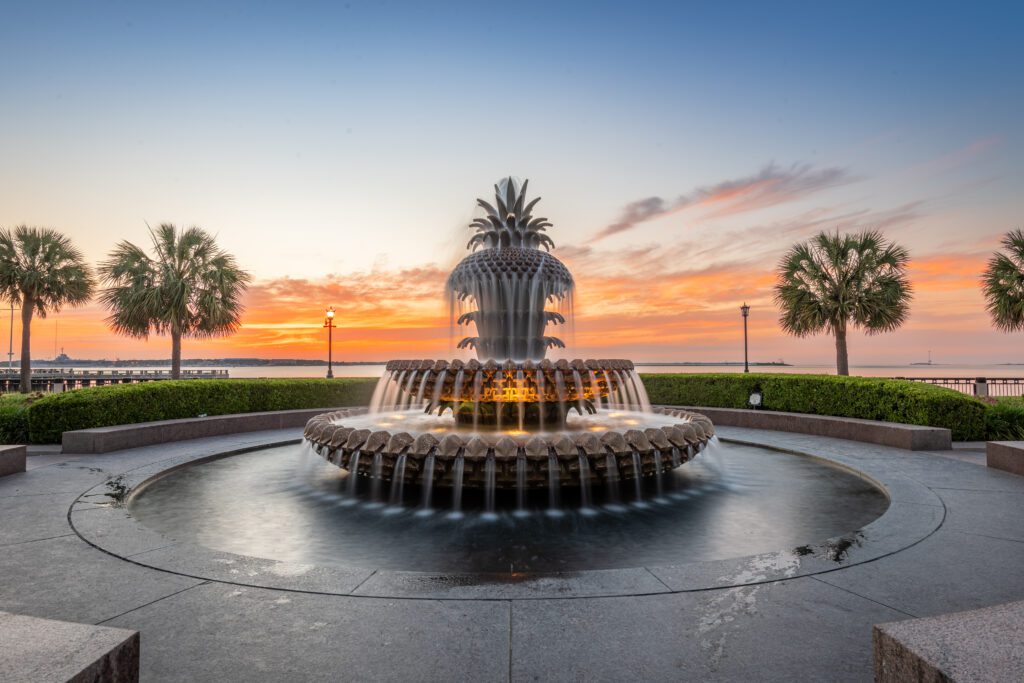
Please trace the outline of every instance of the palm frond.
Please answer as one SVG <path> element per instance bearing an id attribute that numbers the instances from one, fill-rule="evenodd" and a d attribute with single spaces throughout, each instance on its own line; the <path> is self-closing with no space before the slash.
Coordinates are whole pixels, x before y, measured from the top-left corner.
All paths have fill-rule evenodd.
<path id="1" fill-rule="evenodd" d="M 982 277 L 982 289 L 987 311 L 995 327 L 1003 332 L 1012 332 L 1024 329 L 1024 231 L 1018 229 L 1007 233 L 1001 241 L 1001 246 L 1007 251 L 1003 252 L 995 252 L 988 262 Z"/>
<path id="2" fill-rule="evenodd" d="M 907 319 L 913 294 L 907 273 L 909 254 L 905 248 L 889 241 L 878 230 L 866 230 L 859 233 L 846 234 L 822 232 L 807 242 L 795 245 L 780 259 L 773 297 L 781 312 L 779 322 L 784 331 L 797 336 L 806 336 L 828 331 L 845 330 L 848 324 L 864 329 L 869 334 L 891 331 L 900 327 Z"/>
<path id="3" fill-rule="evenodd" d="M 129 241 L 120 243 L 100 266 L 100 274 L 106 286 L 99 298 L 109 312 L 106 322 L 116 333 L 144 338 L 152 333 L 164 335 L 178 332 L 184 337 L 205 338 L 233 334 L 239 327 L 243 310 L 242 298 L 251 280 L 251 276 L 239 267 L 234 257 L 218 247 L 215 238 L 203 229 L 194 226 L 181 231 L 171 224 L 163 224 L 149 231 L 153 248 L 153 257 Z"/>
<path id="4" fill-rule="evenodd" d="M 11 230 L 0 230 L 0 297 L 14 303 L 30 302 L 36 315 L 43 317 L 52 312 L 59 312 L 63 306 L 78 307 L 91 301 L 94 289 L 93 275 L 82 254 L 64 234 L 52 229 L 21 225 Z"/>

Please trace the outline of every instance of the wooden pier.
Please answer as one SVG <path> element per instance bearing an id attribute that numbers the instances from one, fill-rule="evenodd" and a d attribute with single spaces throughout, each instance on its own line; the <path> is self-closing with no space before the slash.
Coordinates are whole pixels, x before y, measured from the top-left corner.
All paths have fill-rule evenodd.
<path id="1" fill-rule="evenodd" d="M 71 368 L 58 368 L 50 369 L 34 368 L 32 372 L 32 390 L 45 392 L 62 391 L 97 386 L 138 383 L 171 379 L 170 370 L 131 369 L 95 370 L 78 370 Z M 181 369 L 181 380 L 206 379 L 229 379 L 229 370 L 218 369 Z M 20 384 L 20 371 L 3 369 L 0 372 L 0 392 L 18 391 Z"/>

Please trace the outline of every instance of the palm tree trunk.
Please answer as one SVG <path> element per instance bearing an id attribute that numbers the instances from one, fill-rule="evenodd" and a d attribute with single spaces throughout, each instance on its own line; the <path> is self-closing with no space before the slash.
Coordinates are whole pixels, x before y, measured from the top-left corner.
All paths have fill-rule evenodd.
<path id="1" fill-rule="evenodd" d="M 837 375 L 845 376 L 849 375 L 848 353 L 847 342 L 847 333 L 845 323 L 835 329 L 835 337 L 837 360 Z"/>
<path id="2" fill-rule="evenodd" d="M 19 391 L 26 394 L 31 392 L 31 335 L 30 328 L 34 310 L 34 300 L 30 296 L 26 294 L 23 299 L 23 305 L 21 317 L 22 321 L 21 367 Z"/>
<path id="3" fill-rule="evenodd" d="M 173 329 L 171 334 L 172 338 L 171 379 L 175 380 L 180 379 L 181 369 L 181 333 Z"/>

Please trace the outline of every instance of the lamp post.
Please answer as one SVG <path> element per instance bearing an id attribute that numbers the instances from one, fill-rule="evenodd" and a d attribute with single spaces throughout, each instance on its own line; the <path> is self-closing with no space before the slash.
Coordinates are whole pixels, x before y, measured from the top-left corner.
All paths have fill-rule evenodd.
<path id="1" fill-rule="evenodd" d="M 13 328 L 15 307 L 12 302 L 10 309 L 10 325 L 9 329 L 10 333 L 9 341 L 8 364 L 8 371 L 12 373 L 13 363 Z"/>
<path id="2" fill-rule="evenodd" d="M 334 377 L 332 368 L 333 360 L 332 354 L 333 348 L 333 335 L 335 311 L 333 306 L 327 308 L 325 318 L 324 327 L 328 329 L 328 368 L 326 378 L 330 379 Z"/>
<path id="3" fill-rule="evenodd" d="M 744 337 L 744 373 L 749 373 L 748 348 L 748 327 L 747 322 L 750 310 L 750 306 L 745 303 L 740 308 L 743 319 Z"/>

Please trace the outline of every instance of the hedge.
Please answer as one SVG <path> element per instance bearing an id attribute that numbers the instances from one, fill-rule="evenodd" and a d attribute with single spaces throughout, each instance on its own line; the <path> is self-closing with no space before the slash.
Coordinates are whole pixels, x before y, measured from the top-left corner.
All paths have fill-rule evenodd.
<path id="1" fill-rule="evenodd" d="M 28 415 L 27 411 L 31 401 L 38 399 L 41 394 L 5 394 L 0 397 L 0 444 L 17 444 L 28 443 Z"/>
<path id="2" fill-rule="evenodd" d="M 986 413 L 986 430 L 987 438 L 991 440 L 1024 440 L 1024 399 L 1018 398 L 999 398 L 994 404 L 990 405 Z"/>
<path id="3" fill-rule="evenodd" d="M 814 375 L 750 374 L 642 374 L 652 404 L 745 408 L 750 394 L 756 390 L 763 394 L 763 409 L 879 420 L 949 428 L 955 440 L 1024 438 L 1024 400 L 1007 400 L 991 406 L 949 389 L 913 382 L 872 378 Z M 290 409 L 368 405 L 377 380 L 372 378 L 340 378 L 336 379 L 261 379 L 168 381 L 89 388 L 27 400 L 11 395 L 0 401 L 0 439 L 4 443 L 59 443 L 63 431 L 177 418 Z"/>
<path id="4" fill-rule="evenodd" d="M 983 440 L 986 435 L 986 405 L 977 399 L 949 389 L 918 382 L 877 378 L 753 373 L 735 374 L 646 374 L 642 377 L 652 404 L 733 408 L 748 408 L 749 395 L 756 390 L 762 394 L 762 408 L 768 410 L 856 418 L 949 428 L 955 441 Z"/>
<path id="5" fill-rule="evenodd" d="M 369 404 L 377 380 L 372 378 L 339 378 L 335 379 L 275 379 L 181 380 L 87 388 L 47 396 L 31 404 L 27 409 L 29 443 L 58 443 L 64 431 L 198 416 L 309 408 L 328 408 Z"/>

